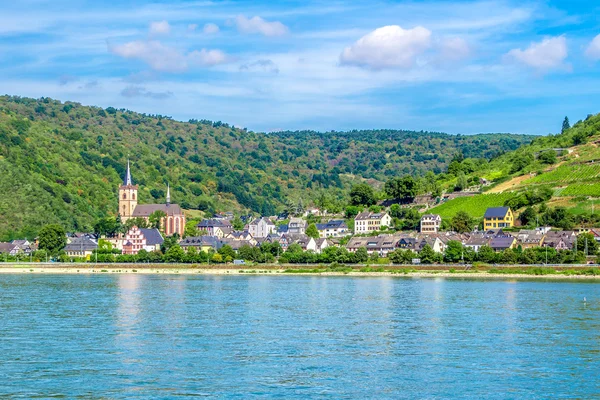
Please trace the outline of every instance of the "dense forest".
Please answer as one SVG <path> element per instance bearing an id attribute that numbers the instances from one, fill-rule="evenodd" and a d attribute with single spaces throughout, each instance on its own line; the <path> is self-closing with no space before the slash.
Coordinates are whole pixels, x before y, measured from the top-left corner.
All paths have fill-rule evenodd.
<path id="1" fill-rule="evenodd" d="M 133 179 L 140 187 L 140 203 L 164 202 L 167 182 L 171 185 L 171 198 L 186 210 L 217 211 L 251 211 L 257 214 L 272 214 L 284 209 L 289 202 L 302 199 L 307 205 L 325 192 L 334 199 L 346 197 L 351 185 L 364 181 L 380 188 L 389 177 L 405 175 L 422 176 L 428 171 L 445 172 L 456 153 L 481 160 L 495 157 L 531 141 L 532 136 L 503 134 L 451 135 L 442 133 L 383 130 L 340 132 L 290 132 L 258 133 L 233 127 L 226 123 L 203 120 L 176 121 L 167 116 L 142 114 L 122 109 L 94 107 L 44 98 L 38 99 L 0 96 L 0 218 L 0 239 L 6 240 L 17 237 L 33 237 L 44 224 L 60 223 L 70 230 L 88 230 L 98 218 L 113 215 L 117 206 L 116 191 L 124 173 L 127 158 L 131 158 Z"/>

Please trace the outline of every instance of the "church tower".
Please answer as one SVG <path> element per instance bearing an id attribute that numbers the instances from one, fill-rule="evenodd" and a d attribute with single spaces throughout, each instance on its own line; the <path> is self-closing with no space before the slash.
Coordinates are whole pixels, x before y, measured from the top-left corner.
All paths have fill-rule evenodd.
<path id="1" fill-rule="evenodd" d="M 136 207 L 138 198 L 137 197 L 138 186 L 132 184 L 131 174 L 130 169 L 130 163 L 128 159 L 127 165 L 127 169 L 123 184 L 119 188 L 119 213 L 122 222 L 126 222 L 130 218 L 131 218 Z"/>

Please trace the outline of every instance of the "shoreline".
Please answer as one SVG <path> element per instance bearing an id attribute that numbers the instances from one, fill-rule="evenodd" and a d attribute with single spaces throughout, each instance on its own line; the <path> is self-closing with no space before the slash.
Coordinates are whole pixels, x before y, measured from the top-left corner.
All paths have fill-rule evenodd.
<path id="1" fill-rule="evenodd" d="M 486 271 L 468 272 L 451 272 L 447 270 L 393 271 L 378 272 L 374 271 L 367 272 L 355 271 L 326 271 L 316 272 L 303 270 L 296 272 L 281 268 L 276 269 L 270 268 L 216 268 L 180 267 L 149 267 L 139 266 L 133 267 L 81 266 L 32 266 L 21 265 L 17 266 L 0 266 L 0 276 L 4 274 L 132 274 L 153 275 L 168 274 L 191 275 L 205 275 L 220 276 L 224 275 L 237 276 L 254 276 L 258 275 L 281 276 L 318 276 L 377 277 L 420 278 L 458 278 L 504 280 L 513 280 L 517 279 L 530 280 L 552 280 L 556 281 L 563 280 L 570 281 L 579 280 L 600 282 L 600 275 L 580 275 L 555 273 L 542 275 L 511 273 L 490 273 Z"/>

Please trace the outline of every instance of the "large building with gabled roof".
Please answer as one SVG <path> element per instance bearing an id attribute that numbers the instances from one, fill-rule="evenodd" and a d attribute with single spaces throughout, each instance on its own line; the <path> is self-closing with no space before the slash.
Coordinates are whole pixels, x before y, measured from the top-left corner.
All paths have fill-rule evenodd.
<path id="1" fill-rule="evenodd" d="M 161 221 L 161 227 L 167 237 L 176 234 L 183 236 L 185 229 L 186 219 L 181 207 L 177 204 L 171 204 L 170 193 L 170 188 L 168 185 L 165 204 L 138 204 L 138 185 L 134 185 L 132 179 L 129 160 L 128 161 L 126 174 L 123 183 L 119 188 L 119 214 L 123 223 L 132 218 L 142 218 L 148 220 L 153 213 L 159 211 L 165 214 Z"/>

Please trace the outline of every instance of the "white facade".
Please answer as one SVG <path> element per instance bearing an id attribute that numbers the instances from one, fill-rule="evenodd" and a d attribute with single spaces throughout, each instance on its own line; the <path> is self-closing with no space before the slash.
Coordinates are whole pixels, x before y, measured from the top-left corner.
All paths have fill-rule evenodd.
<path id="1" fill-rule="evenodd" d="M 277 229 L 274 223 L 265 217 L 255 220 L 248 225 L 248 231 L 252 237 L 257 238 L 263 238 L 267 237 L 270 233 L 275 233 Z"/>
<path id="2" fill-rule="evenodd" d="M 367 233 L 373 231 L 377 231 L 384 227 L 388 227 L 391 225 L 392 221 L 391 217 L 386 213 L 380 213 L 364 212 L 357 215 L 355 219 L 355 234 Z"/>
<path id="3" fill-rule="evenodd" d="M 420 225 L 420 233 L 437 233 L 440 228 L 442 220 L 440 216 L 435 214 L 426 214 L 421 218 Z"/>

